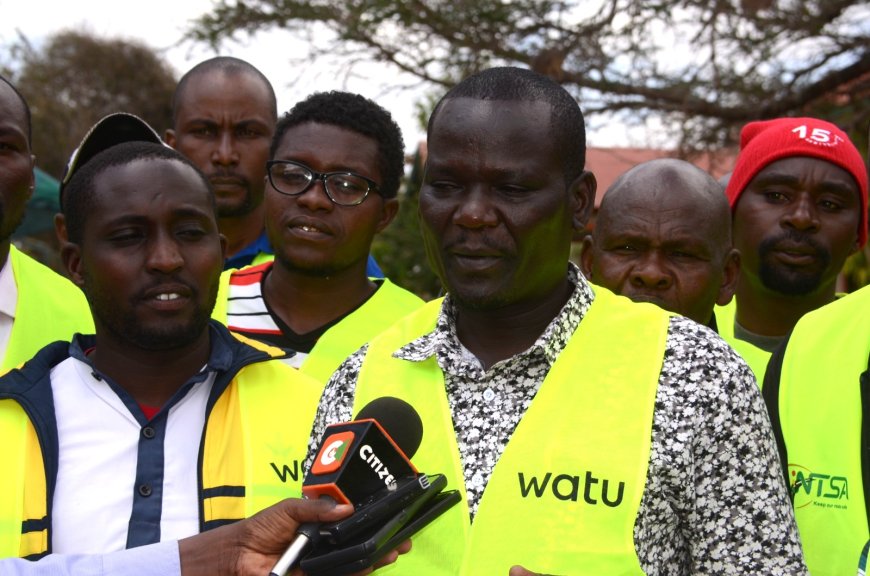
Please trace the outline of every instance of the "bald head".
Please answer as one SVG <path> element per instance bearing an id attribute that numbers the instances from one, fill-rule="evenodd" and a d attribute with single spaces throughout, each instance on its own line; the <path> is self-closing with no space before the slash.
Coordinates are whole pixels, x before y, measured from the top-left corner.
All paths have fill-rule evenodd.
<path id="1" fill-rule="evenodd" d="M 637 165 L 620 176 L 607 191 L 601 203 L 596 226 L 601 226 L 602 220 L 618 219 L 631 207 L 644 207 L 649 210 L 661 209 L 670 210 L 690 207 L 709 217 L 705 219 L 712 228 L 706 233 L 713 238 L 718 238 L 721 250 L 727 250 L 731 243 L 730 209 L 721 185 L 706 172 L 688 162 L 677 159 L 665 158 L 650 161 Z"/>
<path id="2" fill-rule="evenodd" d="M 583 269 L 592 281 L 635 300 L 652 302 L 702 323 L 708 323 L 715 303 L 727 303 L 733 294 L 732 280 L 736 278 L 736 257 L 731 247 L 730 209 L 720 184 L 704 171 L 685 161 L 674 159 L 659 159 L 638 165 L 620 176 L 605 194 L 599 210 L 593 235 L 584 250 Z"/>
<path id="3" fill-rule="evenodd" d="M 203 61 L 196 65 L 183 75 L 176 86 L 172 101 L 173 123 L 177 129 L 179 111 L 185 104 L 185 98 L 188 87 L 194 79 L 205 76 L 215 75 L 235 78 L 245 75 L 255 78 L 264 90 L 268 103 L 268 112 L 274 123 L 277 119 L 277 104 L 275 92 L 271 84 L 265 75 L 253 65 L 243 60 L 233 57 L 219 56 Z"/>

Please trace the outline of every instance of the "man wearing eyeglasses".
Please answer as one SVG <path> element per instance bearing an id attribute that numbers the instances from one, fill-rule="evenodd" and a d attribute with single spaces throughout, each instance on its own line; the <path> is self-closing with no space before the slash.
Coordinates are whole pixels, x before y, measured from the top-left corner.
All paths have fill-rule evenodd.
<path id="1" fill-rule="evenodd" d="M 238 333 L 297 352 L 288 362 L 324 383 L 341 361 L 395 321 L 419 307 L 423 300 L 385 279 L 377 282 L 366 275 L 366 263 L 373 238 L 391 222 L 398 209 L 397 194 L 404 167 L 404 148 L 400 130 L 386 110 L 362 96 L 343 92 L 318 93 L 299 103 L 278 122 L 270 150 L 265 197 L 266 233 L 275 253 L 275 261 L 225 273 L 214 316 Z"/>
<path id="2" fill-rule="evenodd" d="M 261 71 L 248 62 L 233 57 L 219 56 L 197 64 L 180 79 L 173 97 L 173 127 L 165 132 L 164 141 L 186 156 L 208 177 L 216 197 L 220 231 L 227 238 L 228 248 L 224 269 L 238 268 L 271 260 L 274 252 L 263 227 L 265 174 L 264 169 L 277 118 L 276 96 L 270 82 Z M 369 258 L 366 273 L 371 277 L 381 278 L 383 274 L 375 259 Z"/>

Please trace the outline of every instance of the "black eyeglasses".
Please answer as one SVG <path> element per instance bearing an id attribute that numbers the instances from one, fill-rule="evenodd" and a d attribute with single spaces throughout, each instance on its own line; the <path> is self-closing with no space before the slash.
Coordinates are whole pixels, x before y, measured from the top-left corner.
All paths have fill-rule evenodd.
<path id="1" fill-rule="evenodd" d="M 327 195 L 334 204 L 345 206 L 353 206 L 358 205 L 364 201 L 370 191 L 379 192 L 377 184 L 370 179 L 352 172 L 341 172 L 319 173 L 298 162 L 286 160 L 273 160 L 266 163 L 269 181 L 273 188 L 280 193 L 287 195 L 294 196 L 304 193 L 317 180 L 322 181 Z"/>

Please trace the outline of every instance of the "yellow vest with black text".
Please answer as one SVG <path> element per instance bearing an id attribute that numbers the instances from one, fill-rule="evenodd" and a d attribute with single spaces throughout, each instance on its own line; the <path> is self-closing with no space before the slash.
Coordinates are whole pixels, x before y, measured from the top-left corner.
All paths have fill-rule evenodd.
<path id="1" fill-rule="evenodd" d="M 413 550 L 383 574 L 468 575 L 490 574 L 504 576 L 515 563 L 544 574 L 642 575 L 633 540 L 634 526 L 645 484 L 649 461 L 654 403 L 663 360 L 670 315 L 651 305 L 634 303 L 595 286 L 595 300 L 557 361 L 550 370 L 495 467 L 471 526 L 465 496 L 465 480 L 442 374 L 434 356 L 418 363 L 394 359 L 391 352 L 434 329 L 441 301 L 433 301 L 371 342 L 356 387 L 355 410 L 381 395 L 404 398 L 418 410 L 423 420 L 423 442 L 412 460 L 421 472 L 446 474 L 449 489 L 459 489 L 464 499 L 413 539 Z"/>
<path id="2" fill-rule="evenodd" d="M 11 244 L 8 258 L 12 268 L 18 294 L 14 320 L 8 343 L 0 365 L 0 375 L 29 359 L 45 345 L 58 340 L 69 340 L 76 332 L 92 333 L 94 328 L 90 309 L 81 290 L 70 281 L 17 249 Z"/>
<path id="3" fill-rule="evenodd" d="M 301 496 L 302 466 L 321 386 L 275 359 L 243 366 L 208 413 L 200 454 L 200 528 L 206 530 L 248 517 L 260 510 L 285 498 Z M 37 558 L 50 551 L 49 517 L 46 487 L 46 475 L 40 441 L 31 422 L 21 405 L 13 399 L 0 400 L 0 431 L 3 472 L 0 476 L 0 558 L 15 556 Z"/>
<path id="4" fill-rule="evenodd" d="M 325 385 L 333 373 L 344 360 L 378 334 L 400 319 L 423 305 L 423 300 L 385 278 L 377 291 L 365 302 L 324 333 L 304 360 L 299 369 Z M 230 275 L 235 270 L 229 270 L 222 273 L 217 302 L 211 317 L 222 323 L 227 324 L 227 303 Z"/>
<path id="5" fill-rule="evenodd" d="M 714 312 L 716 316 L 718 334 L 742 357 L 753 372 L 761 389 L 765 373 L 771 354 L 749 342 L 735 337 L 734 332 L 734 326 L 736 311 L 736 296 L 725 306 L 714 306 Z"/>
<path id="6" fill-rule="evenodd" d="M 862 420 L 868 409 L 865 404 L 862 409 L 861 376 L 868 368 L 870 349 L 870 287 L 864 289 L 805 315 L 796 325 L 786 347 L 781 373 L 778 403 L 781 428 L 787 451 L 789 475 L 796 516 L 808 568 L 813 576 L 855 575 L 862 548 L 870 537 L 864 479 L 862 471 Z"/>

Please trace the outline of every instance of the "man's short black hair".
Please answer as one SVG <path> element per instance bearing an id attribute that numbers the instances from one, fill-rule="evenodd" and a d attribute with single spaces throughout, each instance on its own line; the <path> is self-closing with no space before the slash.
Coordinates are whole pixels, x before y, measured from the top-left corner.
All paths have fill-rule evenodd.
<path id="1" fill-rule="evenodd" d="M 251 74 L 261 80 L 267 89 L 271 107 L 271 116 L 277 120 L 277 101 L 273 87 L 267 77 L 258 69 L 248 62 L 235 57 L 219 56 L 203 61 L 196 65 L 183 75 L 176 86 L 172 100 L 173 125 L 175 125 L 177 121 L 179 103 L 189 81 L 194 77 L 215 71 L 219 71 L 227 75 Z"/>
<path id="2" fill-rule="evenodd" d="M 80 243 L 83 237 L 87 214 L 91 211 L 94 203 L 96 178 L 111 167 L 126 165 L 138 160 L 166 160 L 179 162 L 192 168 L 200 177 L 214 207 L 214 197 L 208 180 L 198 168 L 177 151 L 164 145 L 140 141 L 133 141 L 114 146 L 96 155 L 80 168 L 66 185 L 62 209 L 65 218 L 68 240 L 75 243 Z"/>
<path id="3" fill-rule="evenodd" d="M 396 198 L 404 171 L 404 144 L 400 128 L 387 111 L 376 103 L 360 95 L 341 91 L 331 91 L 320 93 L 315 93 L 297 104 L 278 121 L 270 150 L 270 159 L 274 159 L 277 150 L 285 133 L 291 128 L 309 122 L 332 125 L 358 133 L 372 139 L 377 143 L 379 155 L 379 170 L 383 179 L 379 187 L 381 196 L 385 198 Z"/>
<path id="4" fill-rule="evenodd" d="M 449 90 L 436 106 L 429 120 L 427 133 L 431 135 L 432 126 L 443 103 L 448 99 L 467 98 L 481 100 L 491 100 L 533 102 L 541 101 L 549 104 L 552 110 L 551 125 L 558 149 L 562 151 L 566 182 L 571 182 L 584 171 L 586 146 L 585 123 L 582 112 L 576 100 L 561 86 L 550 78 L 529 70 L 515 67 L 497 67 L 482 71 L 466 78 Z"/>
<path id="5" fill-rule="evenodd" d="M 26 130 L 28 145 L 31 145 L 32 141 L 32 120 L 31 111 L 27 102 L 23 95 L 20 92 L 7 78 L 0 74 L 0 80 L 11 88 L 20 101 L 23 107 L 26 125 Z"/>

